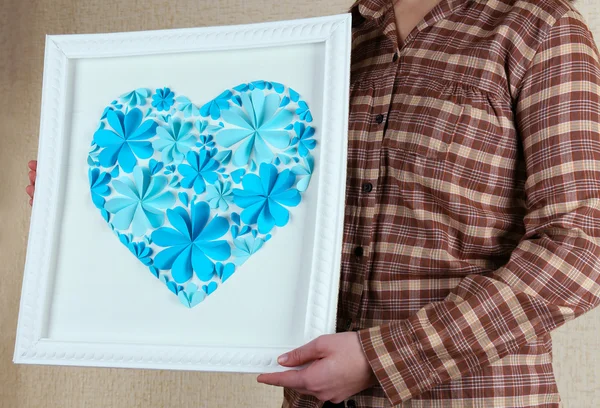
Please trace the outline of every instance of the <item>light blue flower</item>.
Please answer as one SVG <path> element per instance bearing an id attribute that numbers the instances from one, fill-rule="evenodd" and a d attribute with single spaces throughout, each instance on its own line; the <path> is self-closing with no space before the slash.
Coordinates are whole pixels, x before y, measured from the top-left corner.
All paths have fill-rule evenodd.
<path id="1" fill-rule="evenodd" d="M 174 102 L 174 94 L 169 88 L 165 87 L 162 89 L 156 89 L 156 93 L 152 97 L 153 101 L 152 102 L 152 106 L 156 107 L 158 111 L 169 111 L 172 106 L 173 106 Z"/>
<path id="2" fill-rule="evenodd" d="M 121 95 L 121 98 L 125 104 L 127 104 L 131 107 L 140 106 L 144 106 L 146 102 L 146 98 L 150 95 L 149 89 L 139 88 L 135 90 Z"/>
<path id="3" fill-rule="evenodd" d="M 309 153 L 309 151 L 315 148 L 316 144 L 316 140 L 312 139 L 315 133 L 315 129 L 310 126 L 306 126 L 301 122 L 296 122 L 293 127 L 296 135 L 292 140 L 291 145 L 298 143 L 298 152 L 301 157 L 306 157 Z"/>
<path id="4" fill-rule="evenodd" d="M 303 176 L 297 184 L 296 187 L 300 192 L 306 191 L 310 182 L 314 168 L 314 159 L 312 156 L 304 157 L 304 166 L 300 165 L 294 166 L 291 170 L 295 175 L 299 176 Z"/>
<path id="5" fill-rule="evenodd" d="M 193 125 L 189 122 L 181 123 L 181 120 L 177 118 L 171 118 L 167 126 L 162 127 L 158 127 L 156 133 L 159 138 L 153 142 L 153 147 L 157 150 L 161 151 L 162 155 L 162 160 L 166 165 L 174 161 L 179 162 L 183 161 L 184 156 L 194 145 L 196 141 L 195 136 L 189 133 L 192 129 Z"/>
<path id="6" fill-rule="evenodd" d="M 198 286 L 193 283 L 189 283 L 185 288 L 185 290 L 179 291 L 177 294 L 179 299 L 182 304 L 189 308 L 194 307 L 206 298 L 206 294 L 203 290 L 198 290 Z"/>
<path id="7" fill-rule="evenodd" d="M 229 109 L 229 99 L 231 98 L 232 94 L 231 90 L 227 90 L 222 93 L 216 98 L 202 106 L 200 110 L 200 114 L 205 117 L 210 115 L 213 120 L 217 120 L 221 115 L 221 111 Z"/>
<path id="8" fill-rule="evenodd" d="M 260 177 L 254 174 L 248 174 L 242 180 L 243 189 L 233 189 L 235 204 L 244 209 L 241 214 L 242 221 L 247 224 L 258 223 L 258 230 L 262 235 L 270 232 L 274 226 L 283 227 L 289 220 L 289 211 L 284 206 L 292 207 L 298 205 L 301 198 L 297 189 L 291 187 L 295 180 L 295 176 L 288 168 L 280 173 L 274 165 L 264 163 L 260 165 L 259 172 Z"/>
<path id="9" fill-rule="evenodd" d="M 268 163 L 272 161 L 274 155 L 267 143 L 277 148 L 282 149 L 288 146 L 290 142 L 290 133 L 284 129 L 291 121 L 294 113 L 285 109 L 279 109 L 280 98 L 278 94 L 272 93 L 266 96 L 263 91 L 256 89 L 250 93 L 244 93 L 240 95 L 243 109 L 232 106 L 229 110 L 221 112 L 224 121 L 236 127 L 224 129 L 217 133 L 216 138 L 217 143 L 228 148 L 241 142 L 233 156 L 233 163 L 238 166 L 245 166 L 248 162 L 253 151 L 259 163 Z"/>
<path id="10" fill-rule="evenodd" d="M 199 154 L 193 151 L 188 152 L 186 157 L 189 164 L 180 164 L 177 168 L 183 177 L 181 181 L 181 185 L 186 188 L 191 188 L 193 185 L 194 191 L 198 194 L 203 193 L 206 189 L 206 182 L 214 183 L 218 180 L 218 176 L 215 171 L 219 167 L 219 163 L 210 156 L 209 152 L 205 150 L 201 150 Z"/>
<path id="11" fill-rule="evenodd" d="M 187 118 L 191 116 L 197 116 L 199 115 L 199 111 L 198 107 L 191 102 L 187 97 L 183 96 L 180 96 L 175 99 L 178 103 L 177 109 L 183 112 L 184 113 L 184 117 Z"/>
<path id="12" fill-rule="evenodd" d="M 233 244 L 234 242 L 235 247 L 232 251 L 232 255 L 234 256 L 233 262 L 236 266 L 240 266 L 248 260 L 252 254 L 256 253 L 263 245 L 265 242 L 264 238 L 255 237 L 252 235 L 248 235 L 234 239 Z"/>
<path id="13" fill-rule="evenodd" d="M 112 224 L 119 230 L 127 230 L 132 224 L 132 232 L 134 236 L 141 236 L 151 227 L 156 228 L 161 226 L 164 221 L 164 210 L 174 204 L 175 198 L 172 192 L 164 191 L 167 186 L 167 178 L 163 176 L 151 176 L 149 169 L 137 166 L 133 170 L 133 181 L 126 176 L 112 181 L 113 187 L 121 196 L 108 201 L 105 206 L 106 210 L 113 214 Z"/>
<path id="14" fill-rule="evenodd" d="M 125 115 L 120 111 L 112 111 L 107 112 L 107 121 L 113 130 L 101 129 L 97 130 L 94 135 L 94 142 L 99 146 L 104 148 L 100 153 L 98 158 L 102 166 L 107 167 L 113 166 L 117 161 L 121 168 L 127 173 L 131 173 L 137 162 L 136 156 L 142 159 L 146 159 L 152 156 L 154 151 L 151 143 L 145 140 L 153 137 L 156 133 L 157 124 L 151 120 L 142 121 L 143 117 L 142 113 L 138 108 L 134 108 Z"/>
<path id="15" fill-rule="evenodd" d="M 195 272 L 200 280 L 207 281 L 212 278 L 214 271 L 214 265 L 212 260 L 223 261 L 230 257 L 231 249 L 227 241 L 218 239 L 228 232 L 229 222 L 224 218 L 216 215 L 209 223 L 210 208 L 204 201 L 192 205 L 190 217 L 185 208 L 179 207 L 167 210 L 167 216 L 173 228 L 163 227 L 153 232 L 151 237 L 154 244 L 166 248 L 156 255 L 154 262 L 155 266 L 163 270 L 170 269 L 174 280 L 179 283 L 187 282 Z"/>
<path id="16" fill-rule="evenodd" d="M 211 208 L 214 209 L 219 208 L 219 210 L 224 211 L 228 210 L 229 206 L 228 202 L 232 201 L 232 193 L 231 182 L 226 181 L 226 182 L 217 181 L 214 185 L 208 185 L 206 189 L 207 194 L 206 196 L 206 200 Z"/>

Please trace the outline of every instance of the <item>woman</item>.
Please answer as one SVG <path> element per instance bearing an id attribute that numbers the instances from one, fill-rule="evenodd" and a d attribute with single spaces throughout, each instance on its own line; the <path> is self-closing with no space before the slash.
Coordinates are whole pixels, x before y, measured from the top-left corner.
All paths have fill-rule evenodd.
<path id="1" fill-rule="evenodd" d="M 600 304 L 600 69 L 598 51 L 582 18 L 566 0 L 397 0 L 359 0 L 353 7 L 353 46 L 347 194 L 337 333 L 321 337 L 281 358 L 280 364 L 291 367 L 309 363 L 303 370 L 258 376 L 260 382 L 286 387 L 284 407 L 331 407 L 558 407 L 560 400 L 552 371 L 550 331 Z M 36 163 L 30 163 L 29 195 L 33 196 Z"/>

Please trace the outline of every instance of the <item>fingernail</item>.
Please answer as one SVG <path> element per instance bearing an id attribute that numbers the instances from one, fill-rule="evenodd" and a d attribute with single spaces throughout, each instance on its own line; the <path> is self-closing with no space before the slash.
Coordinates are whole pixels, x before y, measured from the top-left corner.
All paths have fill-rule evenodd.
<path id="1" fill-rule="evenodd" d="M 279 360 L 277 360 L 279 364 L 281 364 L 285 363 L 288 359 L 288 355 L 286 354 L 282 355 L 277 359 Z"/>

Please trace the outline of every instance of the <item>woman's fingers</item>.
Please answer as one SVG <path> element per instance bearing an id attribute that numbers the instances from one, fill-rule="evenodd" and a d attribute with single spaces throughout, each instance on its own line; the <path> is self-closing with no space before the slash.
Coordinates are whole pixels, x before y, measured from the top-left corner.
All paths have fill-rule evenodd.
<path id="1" fill-rule="evenodd" d="M 37 169 L 37 160 L 32 160 L 28 162 L 28 166 L 31 170 L 36 171 Z"/>
<path id="2" fill-rule="evenodd" d="M 36 171 L 32 170 L 30 170 L 29 173 L 29 180 L 32 185 L 35 185 L 36 177 Z"/>
<path id="3" fill-rule="evenodd" d="M 35 188 L 34 185 L 30 185 L 26 187 L 26 191 L 29 196 L 33 199 L 34 193 Z"/>

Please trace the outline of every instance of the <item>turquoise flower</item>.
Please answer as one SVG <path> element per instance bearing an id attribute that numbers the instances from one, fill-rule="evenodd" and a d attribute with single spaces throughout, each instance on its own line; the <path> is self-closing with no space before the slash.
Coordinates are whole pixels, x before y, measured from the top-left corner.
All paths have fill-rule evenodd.
<path id="1" fill-rule="evenodd" d="M 167 126 L 163 127 L 158 127 L 156 132 L 159 139 L 153 142 L 153 147 L 157 150 L 161 151 L 162 155 L 162 160 L 166 165 L 174 161 L 180 163 L 183 159 L 185 154 L 194 146 L 196 139 L 194 135 L 189 134 L 193 126 L 189 121 L 182 124 L 180 119 L 176 118 L 171 118 Z"/>
<path id="2" fill-rule="evenodd" d="M 216 134 L 216 141 L 221 145 L 228 148 L 241 142 L 233 156 L 233 163 L 238 166 L 243 166 L 247 164 L 253 151 L 258 163 L 270 163 L 273 159 L 274 155 L 269 145 L 282 149 L 290 145 L 290 133 L 284 129 L 291 121 L 294 115 L 291 111 L 284 109 L 279 109 L 280 99 L 279 95 L 273 93 L 266 96 L 263 91 L 256 89 L 250 93 L 244 93 L 240 95 L 242 109 L 232 106 L 229 110 L 220 112 L 225 122 L 236 127 L 222 130 Z"/>
<path id="3" fill-rule="evenodd" d="M 309 153 L 309 151 L 315 148 L 316 144 L 316 140 L 312 139 L 315 133 L 315 129 L 310 126 L 305 127 L 305 125 L 301 122 L 296 122 L 293 127 L 296 135 L 292 140 L 291 145 L 298 143 L 298 152 L 301 157 L 306 157 Z"/>
<path id="4" fill-rule="evenodd" d="M 93 168 L 88 171 L 88 175 L 89 179 L 92 200 L 96 207 L 100 209 L 104 208 L 105 201 L 104 197 L 108 196 L 110 193 L 110 189 L 108 185 L 111 179 L 110 173 L 102 172 L 97 168 Z"/>
<path id="5" fill-rule="evenodd" d="M 283 206 L 293 207 L 298 205 L 301 198 L 297 189 L 291 187 L 294 183 L 296 177 L 288 168 L 280 173 L 274 165 L 264 163 L 260 165 L 259 172 L 260 177 L 254 174 L 248 174 L 242 180 L 243 189 L 233 189 L 234 203 L 244 209 L 241 214 L 242 221 L 248 225 L 258 223 L 258 230 L 262 235 L 270 232 L 274 226 L 282 227 L 289 222 L 289 211 Z"/>
<path id="6" fill-rule="evenodd" d="M 178 283 L 183 283 L 192 278 L 194 271 L 200 280 L 207 281 L 212 278 L 214 271 L 214 264 L 212 260 L 219 261 L 227 260 L 231 254 L 231 248 L 226 240 L 217 240 L 227 233 L 229 224 L 225 218 L 216 215 L 209 223 L 210 208 L 204 201 L 192 205 L 190 217 L 185 208 L 179 207 L 167 210 L 167 216 L 173 228 L 163 227 L 153 232 L 151 238 L 153 243 L 158 246 L 167 248 L 157 254 L 154 260 L 154 265 L 160 269 L 165 270 L 171 269 L 173 279 Z"/>
<path id="7" fill-rule="evenodd" d="M 202 106 L 200 110 L 200 114 L 205 117 L 210 115 L 213 120 L 217 120 L 221 115 L 221 111 L 229 109 L 229 100 L 232 96 L 232 92 L 230 90 L 226 90 L 213 100 Z"/>
<path id="8" fill-rule="evenodd" d="M 106 210 L 114 215 L 111 222 L 118 230 L 125 230 L 132 226 L 132 232 L 134 236 L 141 236 L 151 227 L 156 228 L 161 226 L 164 221 L 164 210 L 174 204 L 175 198 L 172 192 L 164 191 L 167 186 L 167 178 L 163 176 L 151 176 L 149 169 L 137 166 L 133 170 L 133 181 L 128 177 L 124 177 L 114 180 L 112 184 L 114 188 L 121 196 L 108 201 L 105 206 Z"/>
<path id="9" fill-rule="evenodd" d="M 100 153 L 98 157 L 100 164 L 104 167 L 111 167 L 117 162 L 126 173 L 131 173 L 137 162 L 136 156 L 142 159 L 146 159 L 152 156 L 154 152 L 151 142 L 145 141 L 156 134 L 156 130 L 157 124 L 151 120 L 142 121 L 143 117 L 142 113 L 138 108 L 134 108 L 125 115 L 120 111 L 112 111 L 107 112 L 107 121 L 113 130 L 100 129 L 95 132 L 93 139 L 96 144 L 104 148 Z"/>
<path id="10" fill-rule="evenodd" d="M 215 145 L 215 142 L 213 141 L 213 137 L 209 135 L 200 135 L 199 140 L 196 144 L 197 147 L 204 148 L 210 151 Z"/>
<path id="11" fill-rule="evenodd" d="M 299 107 L 296 110 L 296 114 L 298 114 L 300 119 L 310 123 L 311 122 L 313 121 L 313 118 L 310 112 L 308 105 L 303 101 L 299 101 L 298 104 Z"/>
<path id="12" fill-rule="evenodd" d="M 191 188 L 193 185 L 194 191 L 198 194 L 203 193 L 206 189 L 206 181 L 210 183 L 214 183 L 218 180 L 218 176 L 215 171 L 219 167 L 219 163 L 210 156 L 209 152 L 205 150 L 201 150 L 199 154 L 193 151 L 188 152 L 186 157 L 189 165 L 184 164 L 180 164 L 177 168 L 183 177 L 181 181 L 181 185 L 186 188 Z"/>
<path id="13" fill-rule="evenodd" d="M 169 111 L 172 106 L 173 106 L 174 102 L 174 94 L 169 88 L 165 87 L 162 89 L 156 89 L 156 93 L 152 97 L 153 101 L 152 106 L 156 107 L 158 111 Z"/>
<path id="14" fill-rule="evenodd" d="M 206 189 L 206 200 L 211 208 L 214 209 L 218 208 L 219 210 L 224 211 L 228 210 L 229 206 L 228 202 L 232 201 L 232 193 L 231 182 L 226 181 L 226 182 L 217 181 L 214 185 L 208 185 Z"/>
<path id="15" fill-rule="evenodd" d="M 135 90 L 121 95 L 121 98 L 126 105 L 127 103 L 130 107 L 141 106 L 145 105 L 146 99 L 150 94 L 149 89 L 139 88 Z"/>

